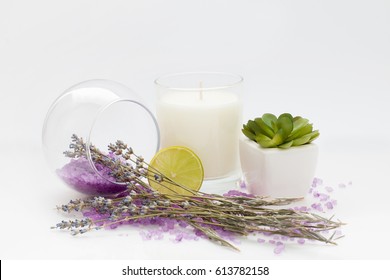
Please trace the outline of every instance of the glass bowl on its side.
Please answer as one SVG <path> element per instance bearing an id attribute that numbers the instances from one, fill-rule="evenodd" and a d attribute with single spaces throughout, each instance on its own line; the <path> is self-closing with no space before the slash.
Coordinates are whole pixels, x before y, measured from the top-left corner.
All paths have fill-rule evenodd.
<path id="1" fill-rule="evenodd" d="M 141 99 L 134 91 L 119 83 L 107 80 L 89 80 L 75 85 L 68 89 L 56 99 L 48 111 L 44 124 L 42 134 L 43 151 L 51 169 L 69 186 L 82 193 L 89 195 L 100 195 L 105 196 L 118 194 L 126 190 L 127 186 L 123 183 L 119 182 L 110 174 L 110 170 L 92 157 L 91 152 L 92 145 L 105 155 L 113 156 L 108 149 L 108 145 L 120 140 L 127 144 L 139 155 L 149 161 L 159 148 L 160 138 L 159 129 L 155 117 L 143 103 Z M 73 151 L 82 138 L 85 151 L 80 156 L 75 156 L 65 151 Z"/>

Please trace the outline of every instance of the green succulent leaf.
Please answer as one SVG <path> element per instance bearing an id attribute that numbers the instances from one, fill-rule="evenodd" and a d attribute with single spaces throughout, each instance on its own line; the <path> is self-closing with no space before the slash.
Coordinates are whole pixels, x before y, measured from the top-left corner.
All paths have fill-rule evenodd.
<path id="1" fill-rule="evenodd" d="M 284 136 L 283 138 L 284 132 L 282 130 L 284 129 L 280 129 L 274 136 L 272 139 L 272 143 L 276 146 L 274 147 L 278 146 L 284 142 Z"/>
<path id="2" fill-rule="evenodd" d="M 254 134 L 250 131 L 245 129 L 244 127 L 242 130 L 243 134 L 251 140 L 253 141 L 257 141 L 254 139 L 256 138 Z"/>
<path id="3" fill-rule="evenodd" d="M 281 134 L 280 133 L 276 133 L 272 139 L 264 135 L 260 135 L 256 137 L 256 141 L 264 148 L 274 148 L 283 143 L 283 139 Z"/>
<path id="4" fill-rule="evenodd" d="M 296 133 L 295 132 L 303 127 L 309 123 L 309 120 L 301 117 L 295 117 L 293 121 L 293 129 L 292 134 Z"/>
<path id="5" fill-rule="evenodd" d="M 257 135 L 256 138 L 256 140 L 261 140 L 264 141 L 262 140 L 266 141 L 270 141 L 273 139 L 269 137 L 265 136 L 267 135 L 260 134 L 262 135 Z"/>
<path id="6" fill-rule="evenodd" d="M 288 138 L 285 140 L 288 141 L 293 140 L 301 137 L 312 132 L 313 126 L 312 124 L 306 124 L 306 125 L 297 130 L 294 131 L 296 132 L 292 132 Z"/>
<path id="7" fill-rule="evenodd" d="M 300 116 L 295 116 L 293 119 L 294 123 L 296 120 L 303 118 Z"/>
<path id="8" fill-rule="evenodd" d="M 267 125 L 261 118 L 257 118 L 254 120 L 256 123 L 261 129 L 264 135 L 265 135 L 271 138 L 273 137 L 275 133 L 273 132 L 272 128 Z"/>
<path id="9" fill-rule="evenodd" d="M 291 147 L 293 143 L 293 141 L 288 141 L 290 142 L 287 142 L 278 146 L 278 148 L 287 149 Z"/>
<path id="10" fill-rule="evenodd" d="M 279 128 L 276 120 L 275 122 L 270 123 L 272 124 L 272 127 L 275 134 L 278 132 Z"/>
<path id="11" fill-rule="evenodd" d="M 259 126 L 257 125 L 255 121 L 251 120 L 249 120 L 247 124 L 247 127 L 249 127 L 250 131 L 254 134 L 256 135 L 261 134 L 261 130 Z"/>
<path id="12" fill-rule="evenodd" d="M 301 137 L 293 140 L 293 142 L 292 146 L 298 146 L 303 145 L 309 142 L 311 137 L 309 136 L 311 135 L 305 135 Z"/>
<path id="13" fill-rule="evenodd" d="M 288 116 L 284 114 L 278 117 L 277 124 L 279 128 L 280 126 L 280 130 L 282 134 L 284 141 L 289 136 L 293 129 L 293 123 L 291 115 L 289 116 Z"/>
<path id="14" fill-rule="evenodd" d="M 318 130 L 316 130 L 309 134 L 311 137 L 309 141 L 310 142 L 311 142 L 318 138 L 320 134 Z"/>
<path id="15" fill-rule="evenodd" d="M 277 132 L 272 139 L 264 135 L 259 135 L 261 136 L 256 137 L 257 142 L 263 147 L 266 148 L 273 148 L 283 143 L 283 137 L 281 132 Z"/>
<path id="16" fill-rule="evenodd" d="M 272 141 L 272 139 L 264 135 L 260 135 L 256 136 L 256 141 L 261 147 L 266 148 L 270 148 L 275 147 Z"/>
<path id="17" fill-rule="evenodd" d="M 284 113 L 280 115 L 278 119 L 282 117 L 287 117 L 291 119 L 291 121 L 295 121 L 294 120 L 293 116 L 289 113 Z"/>
<path id="18" fill-rule="evenodd" d="M 262 119 L 266 125 L 270 127 L 270 128 L 274 128 L 273 127 L 272 123 L 277 123 L 277 119 L 275 115 L 268 113 L 264 114 L 263 113 Z"/>

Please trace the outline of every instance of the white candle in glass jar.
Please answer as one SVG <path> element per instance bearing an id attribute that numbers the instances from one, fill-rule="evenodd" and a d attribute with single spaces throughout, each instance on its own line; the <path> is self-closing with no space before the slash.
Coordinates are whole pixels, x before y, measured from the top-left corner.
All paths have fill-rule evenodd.
<path id="1" fill-rule="evenodd" d="M 242 105 L 238 96 L 232 92 L 220 90 L 201 90 L 192 92 L 176 90 L 168 91 L 161 95 L 157 103 L 157 118 L 161 134 L 161 147 L 177 145 L 186 146 L 192 149 L 201 159 L 204 169 L 206 179 L 213 179 L 230 176 L 239 171 L 239 164 L 238 141 L 241 125 Z"/>

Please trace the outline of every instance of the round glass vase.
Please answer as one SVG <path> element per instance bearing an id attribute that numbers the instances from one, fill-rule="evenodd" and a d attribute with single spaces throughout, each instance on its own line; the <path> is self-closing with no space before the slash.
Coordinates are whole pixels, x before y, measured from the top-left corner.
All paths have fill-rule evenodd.
<path id="1" fill-rule="evenodd" d="M 93 154 L 94 149 L 113 160 L 117 160 L 115 155 L 108 149 L 108 145 L 120 140 L 129 145 L 138 155 L 142 155 L 146 160 L 150 160 L 159 148 L 159 131 L 156 119 L 151 112 L 143 103 L 140 97 L 127 87 L 117 82 L 106 80 L 89 80 L 75 85 L 68 89 L 55 100 L 48 112 L 43 126 L 42 137 L 43 151 L 51 169 L 70 187 L 82 193 L 89 195 L 100 195 L 107 196 L 119 194 L 127 189 L 126 184 L 117 181 L 111 174 L 109 169 L 102 164 Z"/>
<path id="2" fill-rule="evenodd" d="M 161 147 L 173 146 L 177 145 L 189 147 L 200 157 L 204 168 L 206 184 L 202 187 L 202 191 L 218 193 L 232 187 L 229 182 L 236 183 L 240 175 L 239 150 L 238 151 L 240 129 L 242 121 L 242 107 L 243 77 L 234 74 L 214 72 L 193 72 L 166 75 L 155 80 L 157 95 L 156 115 L 161 134 Z"/>

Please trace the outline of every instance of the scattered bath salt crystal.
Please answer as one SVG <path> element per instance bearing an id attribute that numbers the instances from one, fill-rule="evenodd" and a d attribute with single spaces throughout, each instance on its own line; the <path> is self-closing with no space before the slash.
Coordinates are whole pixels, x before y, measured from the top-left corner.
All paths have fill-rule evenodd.
<path id="1" fill-rule="evenodd" d="M 323 184 L 323 183 L 322 179 L 318 178 L 314 178 L 312 183 L 312 187 L 314 188 Z"/>
<path id="2" fill-rule="evenodd" d="M 265 239 L 258 238 L 257 241 L 259 243 L 265 243 Z"/>
<path id="3" fill-rule="evenodd" d="M 273 237 L 274 240 L 279 240 L 280 238 L 280 236 L 276 235 L 274 236 Z"/>
<path id="4" fill-rule="evenodd" d="M 175 241 L 179 242 L 182 241 L 183 237 L 183 235 L 184 234 L 180 233 L 176 235 Z"/>
<path id="5" fill-rule="evenodd" d="M 195 238 L 198 238 L 192 234 L 188 233 L 185 233 L 183 236 L 185 240 L 195 240 Z"/>
<path id="6" fill-rule="evenodd" d="M 313 197 L 318 198 L 320 195 L 321 194 L 317 191 L 314 191 L 313 193 Z"/>
<path id="7" fill-rule="evenodd" d="M 163 239 L 163 235 L 161 234 L 157 234 L 159 235 L 155 235 L 154 238 L 156 240 L 162 240 Z"/>
<path id="8" fill-rule="evenodd" d="M 144 241 L 145 240 L 151 240 L 152 236 L 151 233 L 147 232 L 141 231 L 141 233 L 140 233 Z"/>
<path id="9" fill-rule="evenodd" d="M 333 192 L 333 188 L 329 186 L 325 187 L 325 190 L 330 193 L 331 192 Z"/>
<path id="10" fill-rule="evenodd" d="M 337 186 L 340 188 L 345 188 L 346 186 L 346 184 L 342 183 L 341 183 Z"/>
<path id="11" fill-rule="evenodd" d="M 275 249 L 274 247 L 274 252 L 275 254 L 279 254 L 285 249 L 285 245 L 281 242 L 278 242 L 276 245 Z"/>
<path id="12" fill-rule="evenodd" d="M 164 232 L 168 232 L 169 230 L 169 228 L 165 226 L 162 228 L 163 233 Z"/>
<path id="13" fill-rule="evenodd" d="M 321 193 L 320 193 L 319 197 L 320 201 L 325 201 L 329 199 L 329 195 Z"/>
<path id="14" fill-rule="evenodd" d="M 243 180 L 242 179 L 239 183 L 239 187 L 242 189 L 246 189 L 246 182 Z"/>
<path id="15" fill-rule="evenodd" d="M 275 244 L 277 242 L 274 240 L 269 240 L 268 242 L 271 244 Z"/>
<path id="16" fill-rule="evenodd" d="M 183 221 L 179 221 L 178 223 L 180 227 L 186 228 L 188 225 L 189 224 Z"/>
<path id="17" fill-rule="evenodd" d="M 313 203 L 311 206 L 313 209 L 321 212 L 323 211 L 323 208 L 321 203 Z"/>
<path id="18" fill-rule="evenodd" d="M 303 245 L 305 243 L 305 239 L 301 238 L 297 240 L 297 243 Z"/>
<path id="19" fill-rule="evenodd" d="M 276 248 L 275 246 L 274 252 L 275 254 L 279 254 L 282 253 L 283 249 L 284 251 L 284 247 L 278 246 Z"/>
<path id="20" fill-rule="evenodd" d="M 311 194 L 313 192 L 313 188 L 310 188 L 308 193 Z"/>
<path id="21" fill-rule="evenodd" d="M 325 205 L 327 208 L 328 209 L 330 210 L 334 208 L 333 205 L 334 204 L 330 201 L 328 201 L 328 203 L 327 201 Z"/>
<path id="22" fill-rule="evenodd" d="M 112 229 L 116 229 L 118 226 L 118 224 L 113 224 L 109 226 L 111 230 Z"/>
<path id="23" fill-rule="evenodd" d="M 352 185 L 352 181 L 349 181 L 348 184 L 350 187 Z"/>

